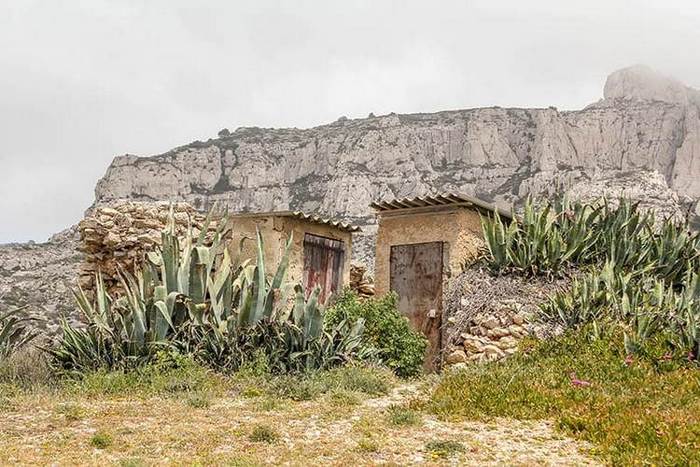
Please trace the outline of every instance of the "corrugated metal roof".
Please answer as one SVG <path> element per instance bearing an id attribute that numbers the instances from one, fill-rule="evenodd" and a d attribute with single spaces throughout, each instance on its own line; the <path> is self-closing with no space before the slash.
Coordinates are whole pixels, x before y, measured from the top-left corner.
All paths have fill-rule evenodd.
<path id="1" fill-rule="evenodd" d="M 498 212 L 502 217 L 512 218 L 510 213 L 487 202 L 471 196 L 460 193 L 451 192 L 439 194 L 422 196 L 410 198 L 404 198 L 385 201 L 373 202 L 369 206 L 379 212 L 394 211 L 406 209 L 456 205 L 462 205 L 466 207 L 471 207 L 481 211 Z"/>
<path id="2" fill-rule="evenodd" d="M 360 227 L 352 224 L 332 219 L 333 218 L 324 218 L 319 216 L 319 215 L 304 213 L 300 211 L 294 211 L 290 214 L 294 217 L 298 219 L 305 220 L 310 222 L 332 226 L 348 232 L 355 232 L 362 231 Z"/>
<path id="3" fill-rule="evenodd" d="M 305 213 L 301 211 L 271 211 L 267 212 L 245 212 L 232 215 L 231 217 L 265 217 L 269 216 L 286 217 L 291 217 L 313 223 L 331 226 L 347 232 L 357 232 L 362 231 L 360 227 L 352 224 L 316 214 Z"/>

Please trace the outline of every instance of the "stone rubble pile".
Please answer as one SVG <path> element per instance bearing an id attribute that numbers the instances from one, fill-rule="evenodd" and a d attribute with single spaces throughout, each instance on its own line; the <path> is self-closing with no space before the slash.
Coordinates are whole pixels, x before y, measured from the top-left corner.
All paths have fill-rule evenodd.
<path id="1" fill-rule="evenodd" d="M 553 280 L 545 278 L 529 278 L 513 275 L 494 276 L 477 264 L 466 269 L 448 282 L 445 304 L 445 323 L 443 331 L 444 364 L 457 366 L 501 360 L 515 353 L 522 338 L 529 335 L 542 338 L 558 334 L 562 330 L 554 323 L 545 323 L 532 319 L 538 312 L 540 304 L 546 301 L 553 295 L 570 287 L 572 278 L 564 278 Z"/>
<path id="2" fill-rule="evenodd" d="M 93 290 L 96 271 L 100 271 L 109 291 L 118 289 L 118 270 L 133 272 L 135 266 L 140 264 L 146 252 L 154 250 L 161 242 L 161 233 L 167 226 L 171 203 L 165 202 L 143 202 L 121 201 L 109 206 L 97 207 L 78 224 L 81 242 L 79 249 L 86 255 L 80 271 L 79 283 L 84 290 Z M 177 236 L 184 236 L 191 225 L 194 235 L 199 235 L 204 225 L 206 216 L 198 212 L 187 203 L 172 203 Z M 215 231 L 216 225 L 213 221 L 208 228 L 211 234 Z"/>
<path id="3" fill-rule="evenodd" d="M 481 363 L 499 360 L 515 353 L 517 349 L 519 341 L 530 333 L 528 321 L 517 309 L 512 309 L 512 313 L 503 313 L 499 315 L 487 314 L 478 314 L 469 320 L 467 331 L 461 333 L 447 355 L 445 362 L 449 365 L 472 362 Z"/>
<path id="4" fill-rule="evenodd" d="M 367 298 L 375 296 L 375 287 L 373 283 L 372 278 L 366 275 L 367 268 L 364 266 L 352 264 L 350 270 L 350 288 L 354 291 L 361 297 Z"/>

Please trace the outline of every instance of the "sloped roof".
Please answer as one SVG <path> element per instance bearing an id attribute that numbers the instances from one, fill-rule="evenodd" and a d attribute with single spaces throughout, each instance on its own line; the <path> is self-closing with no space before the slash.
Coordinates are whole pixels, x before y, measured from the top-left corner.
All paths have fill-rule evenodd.
<path id="1" fill-rule="evenodd" d="M 329 217 L 323 217 L 318 214 L 305 213 L 301 211 L 271 211 L 267 212 L 245 212 L 232 215 L 231 217 L 266 217 L 270 216 L 281 217 L 290 217 L 316 224 L 318 224 L 330 226 L 346 232 L 357 232 L 361 231 L 361 227 L 349 223 L 333 219 Z"/>
<path id="2" fill-rule="evenodd" d="M 396 211 L 407 209 L 446 206 L 454 205 L 459 206 L 470 207 L 483 212 L 497 212 L 503 217 L 510 218 L 512 217 L 510 213 L 478 198 L 460 193 L 449 192 L 446 193 L 408 198 L 395 199 L 386 201 L 373 202 L 369 206 L 378 212 Z"/>

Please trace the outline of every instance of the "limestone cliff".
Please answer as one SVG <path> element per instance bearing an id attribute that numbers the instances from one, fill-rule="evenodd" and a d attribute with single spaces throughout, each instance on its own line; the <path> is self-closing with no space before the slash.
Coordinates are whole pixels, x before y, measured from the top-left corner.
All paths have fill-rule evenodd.
<path id="1" fill-rule="evenodd" d="M 278 129 L 240 128 L 231 133 L 222 130 L 219 138 L 180 147 L 161 155 L 143 158 L 127 155 L 116 158 L 96 187 L 96 204 L 106 203 L 118 199 L 151 200 L 183 200 L 203 209 L 214 201 L 222 201 L 235 211 L 285 209 L 319 211 L 346 218 L 363 225 L 368 236 L 374 234 L 373 216 L 367 205 L 374 199 L 456 190 L 504 205 L 516 204 L 529 194 L 546 195 L 566 189 L 585 197 L 588 185 L 603 193 L 610 183 L 619 187 L 610 193 L 626 192 L 644 199 L 670 213 L 696 207 L 700 194 L 700 93 L 638 65 L 611 74 L 605 86 L 604 99 L 581 110 L 562 112 L 555 109 L 484 108 L 409 115 L 392 114 L 362 119 L 345 119 L 310 129 Z M 369 242 L 359 242 L 358 258 L 371 257 Z"/>
<path id="2" fill-rule="evenodd" d="M 371 265 L 374 224 L 368 205 L 373 200 L 456 190 L 507 206 L 521 202 L 527 194 L 546 195 L 563 190 L 578 198 L 625 195 L 642 200 L 644 205 L 671 215 L 700 214 L 700 92 L 639 65 L 612 73 L 605 84 L 604 99 L 581 110 L 487 108 L 406 115 L 395 114 L 351 120 L 343 118 L 330 124 L 308 129 L 276 129 L 240 128 L 232 133 L 223 130 L 217 139 L 189 144 L 160 155 L 142 158 L 131 155 L 116 157 L 96 187 L 96 205 L 104 205 L 120 199 L 186 201 L 203 210 L 214 201 L 224 201 L 233 211 L 287 209 L 325 212 L 362 224 L 366 235 L 355 242 L 355 257 Z M 74 310 L 68 287 L 74 286 L 83 256 L 77 252 L 76 228 L 43 244 L 0 246 L 0 309 L 30 303 L 32 312 L 48 317 L 47 330 L 56 330 L 57 315 Z"/>

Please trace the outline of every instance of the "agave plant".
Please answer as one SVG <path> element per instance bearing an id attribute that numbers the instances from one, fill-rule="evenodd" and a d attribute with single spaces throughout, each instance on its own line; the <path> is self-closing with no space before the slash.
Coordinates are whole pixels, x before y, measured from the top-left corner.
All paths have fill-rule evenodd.
<path id="1" fill-rule="evenodd" d="M 27 308 L 23 307 L 4 312 L 0 312 L 0 361 L 7 357 L 15 351 L 28 343 L 36 337 L 37 333 L 27 325 L 37 319 L 25 316 L 21 313 Z"/>
<path id="2" fill-rule="evenodd" d="M 239 263 L 233 262 L 224 241 L 226 220 L 221 221 L 209 245 L 204 242 L 211 214 L 207 218 L 205 227 L 196 239 L 190 228 L 182 240 L 176 236 L 172 212 L 169 224 L 162 234 L 162 247 L 147 255 L 141 269 L 132 274 L 124 271 L 118 273 L 122 293 L 114 300 L 107 291 L 100 275 L 96 276 L 95 299 L 91 302 L 83 290 L 76 292 L 77 303 L 89 326 L 84 330 L 73 329 L 64 322 L 64 339 L 52 353 L 63 368 L 81 370 L 103 365 L 110 367 L 140 364 L 151 359 L 157 350 L 166 347 L 174 347 L 181 352 L 193 354 L 203 362 L 219 368 L 236 369 L 256 351 L 262 351 L 278 371 L 286 371 L 329 366 L 350 357 L 356 350 L 364 323 L 345 324 L 329 331 L 323 330 L 323 311 L 318 304 L 319 288 L 306 301 L 300 286 L 296 287 L 294 300 L 287 300 L 291 287 L 286 280 L 292 238 L 288 239 L 282 259 L 270 279 L 266 272 L 262 234 L 257 231 L 257 257 L 254 265 L 247 261 Z"/>

